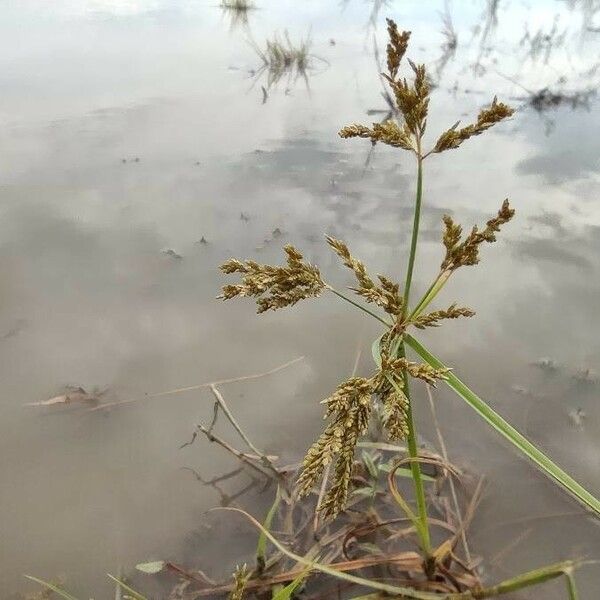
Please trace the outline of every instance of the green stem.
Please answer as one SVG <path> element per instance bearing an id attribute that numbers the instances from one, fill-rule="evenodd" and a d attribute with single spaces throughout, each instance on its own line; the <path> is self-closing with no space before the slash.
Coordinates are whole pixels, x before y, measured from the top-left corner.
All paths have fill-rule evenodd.
<path id="1" fill-rule="evenodd" d="M 421 204 L 422 200 L 423 178 L 422 157 L 418 156 L 417 181 L 417 185 L 415 206 L 409 259 L 408 264 L 404 292 L 404 313 L 407 313 L 410 296 L 410 292 L 415 261 L 420 223 Z"/>
<path id="2" fill-rule="evenodd" d="M 342 299 L 358 308 L 376 319 L 382 323 L 387 327 L 391 327 L 392 325 L 378 315 L 360 304 L 351 299 L 332 287 L 326 283 L 326 288 L 336 295 Z"/>
<path id="3" fill-rule="evenodd" d="M 410 465 L 415 491 L 418 513 L 418 517 L 421 524 L 420 530 L 418 531 L 422 549 L 427 558 L 431 556 L 431 541 L 429 531 L 427 510 L 425 492 L 420 465 L 418 461 L 418 454 L 417 435 L 413 415 L 410 393 L 408 372 L 404 371 L 404 393 L 407 399 L 407 410 L 406 414 L 408 430 L 407 443 L 409 457 L 413 459 Z M 406 352 L 403 341 L 399 350 L 399 356 L 404 357 Z"/>
<path id="4" fill-rule="evenodd" d="M 411 287 L 419 233 L 423 186 L 423 159 L 420 153 L 420 139 L 417 157 L 417 184 L 411 243 L 404 292 L 403 317 L 407 314 L 409 304 Z M 418 510 L 418 514 L 421 525 L 420 539 L 422 548 L 428 558 L 431 554 L 431 544 L 429 532 L 427 510 L 425 498 L 425 492 L 421 474 L 421 469 L 417 460 L 411 460 L 411 468 Z M 407 400 L 407 415 L 408 437 L 407 442 L 410 459 L 418 459 L 417 436 L 414 421 L 408 381 L 408 374 L 404 372 L 404 390 Z M 402 357 L 406 355 L 403 341 L 398 348 L 398 355 Z"/>
<path id="5" fill-rule="evenodd" d="M 409 320 L 412 320 L 418 317 L 423 311 L 433 300 L 437 295 L 446 283 L 451 275 L 452 271 L 448 270 L 443 270 L 438 276 L 419 302 L 410 315 Z"/>

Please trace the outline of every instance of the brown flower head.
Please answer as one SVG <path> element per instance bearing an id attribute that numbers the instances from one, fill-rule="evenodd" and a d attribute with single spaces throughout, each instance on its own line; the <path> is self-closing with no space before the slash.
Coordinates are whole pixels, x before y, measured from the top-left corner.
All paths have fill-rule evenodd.
<path id="1" fill-rule="evenodd" d="M 227 274 L 239 273 L 243 275 L 241 284 L 223 286 L 223 293 L 218 297 L 226 300 L 239 296 L 257 297 L 258 313 L 293 305 L 302 299 L 319 296 L 325 286 L 318 268 L 303 261 L 303 255 L 290 244 L 283 248 L 287 256 L 287 266 L 283 267 L 260 264 L 251 260 L 243 262 L 236 259 L 230 259 L 221 266 L 221 270 Z"/>

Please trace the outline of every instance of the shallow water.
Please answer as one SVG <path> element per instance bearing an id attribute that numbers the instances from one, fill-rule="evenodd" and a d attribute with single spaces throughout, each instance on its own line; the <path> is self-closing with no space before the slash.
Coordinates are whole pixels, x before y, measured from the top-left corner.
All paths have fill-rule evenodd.
<path id="1" fill-rule="evenodd" d="M 599 383 L 573 378 L 580 369 L 600 372 L 598 321 L 600 229 L 600 124 L 593 95 L 582 106 L 562 105 L 540 113 L 527 96 L 548 86 L 568 94 L 596 89 L 600 17 L 592 2 L 499 3 L 495 20 L 484 1 L 448 5 L 459 40 L 455 54 L 442 61 L 441 3 L 391 2 L 370 23 L 372 2 L 261 2 L 245 28 L 211 2 L 159 0 L 3 3 L 0 25 L 0 486 L 0 587 L 3 597 L 27 588 L 22 573 L 51 578 L 64 574 L 71 590 L 83 597 L 109 598 L 111 590 L 103 575 L 149 559 L 168 558 L 208 568 L 225 556 L 234 562 L 227 544 L 206 552 L 202 514 L 219 499 L 182 467 L 192 467 L 208 478 L 234 466 L 228 458 L 202 440 L 180 450 L 199 419 L 211 419 L 212 401 L 207 390 L 146 400 L 143 395 L 266 370 L 301 355 L 305 360 L 276 375 L 221 388 L 250 434 L 271 452 L 296 461 L 320 426 L 320 401 L 351 369 L 358 346 L 364 351 L 359 368 L 368 373 L 370 340 L 377 330 L 329 297 L 257 319 L 251 302 L 219 303 L 214 298 L 223 280 L 216 267 L 231 255 L 278 262 L 282 243 L 293 242 L 334 281 L 348 281 L 323 242 L 323 233 L 342 237 L 372 269 L 401 276 L 410 226 L 414 166 L 408 155 L 336 137 L 340 125 L 382 118 L 365 111 L 385 108 L 373 53 L 373 35 L 385 47 L 384 15 L 413 30 L 412 58 L 433 64 L 438 86 L 431 98 L 430 132 L 472 117 L 495 94 L 519 107 L 514 119 L 459 149 L 428 160 L 417 287 L 424 288 L 440 262 L 441 215 L 449 210 L 465 225 L 484 222 L 508 195 L 519 212 L 496 245 L 485 249 L 481 266 L 457 274 L 443 297 L 477 309 L 476 321 L 451 323 L 424 336 L 470 385 L 596 494 L 600 493 Z M 449 392 L 435 393 L 451 456 L 487 477 L 488 488 L 474 527 L 474 547 L 488 556 L 499 555 L 495 573 L 507 575 L 572 555 L 600 558 L 600 536 L 594 519 L 576 514 L 580 509 L 518 457 Z M 283 78 L 262 101 L 267 79 L 248 40 L 258 43 L 287 28 L 294 41 L 310 34 L 314 56 L 307 81 Z M 22 406 L 60 394 L 68 384 L 106 391 L 102 401 L 141 400 L 125 408 L 91 413 L 80 407 L 47 409 Z M 592 566 L 581 571 L 582 597 L 590 597 L 600 581 Z M 547 356 L 558 364 L 551 372 L 531 364 Z M 547 598 L 562 597 L 559 585 L 548 587 Z"/>

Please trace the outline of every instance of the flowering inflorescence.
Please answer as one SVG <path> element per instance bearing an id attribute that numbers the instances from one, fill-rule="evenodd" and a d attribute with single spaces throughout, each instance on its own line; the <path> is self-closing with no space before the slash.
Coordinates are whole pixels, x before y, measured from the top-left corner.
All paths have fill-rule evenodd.
<path id="1" fill-rule="evenodd" d="M 383 275 L 378 274 L 379 285 L 369 276 L 363 263 L 359 260 L 352 256 L 346 244 L 342 241 L 328 236 L 327 241 L 330 246 L 342 260 L 344 265 L 353 271 L 359 286 L 350 288 L 358 295 L 364 298 L 366 302 L 375 304 L 381 307 L 385 312 L 394 317 L 401 315 L 403 308 L 403 299 L 399 290 L 399 284 L 393 282 Z"/>
<path id="2" fill-rule="evenodd" d="M 440 269 L 452 271 L 462 266 L 471 266 L 479 263 L 479 248 L 482 243 L 492 243 L 496 241 L 496 234 L 504 224 L 511 220 L 515 213 L 514 209 L 510 208 L 508 199 L 506 199 L 495 217 L 487 221 L 485 228 L 479 231 L 476 225 L 467 237 L 461 242 L 462 227 L 454 222 L 448 214 L 444 216 L 445 231 L 443 238 L 443 242 L 446 249 L 446 254 Z"/>
<path id="3" fill-rule="evenodd" d="M 303 261 L 303 255 L 291 245 L 287 245 L 283 248 L 287 256 L 287 266 L 283 267 L 260 264 L 251 260 L 243 262 L 236 259 L 230 259 L 221 266 L 221 270 L 226 274 L 239 273 L 243 275 L 241 284 L 224 286 L 220 298 L 226 300 L 239 296 L 257 297 L 258 313 L 293 305 L 302 299 L 320 296 L 325 284 L 322 279 L 318 268 Z"/>
<path id="4" fill-rule="evenodd" d="M 420 329 L 439 326 L 443 320 L 474 316 L 472 309 L 453 304 L 446 309 L 423 313 L 456 268 L 478 264 L 480 245 L 496 241 L 496 232 L 515 215 L 506 199 L 497 214 L 480 230 L 476 227 L 462 240 L 462 227 L 445 215 L 443 241 L 446 251 L 438 276 L 412 312 L 408 308 L 408 294 L 403 295 L 398 284 L 383 275 L 371 276 L 363 263 L 353 255 L 343 241 L 327 236 L 327 242 L 345 266 L 353 272 L 357 284 L 349 288 L 363 300 L 382 309 L 388 317 L 384 319 L 340 293 L 324 281 L 318 268 L 304 261 L 301 253 L 292 246 L 285 246 L 287 266 L 274 266 L 232 259 L 220 267 L 227 274 L 242 274 L 242 283 L 224 286 L 221 298 L 226 300 L 238 296 L 256 297 L 259 313 L 293 305 L 302 299 L 320 296 L 324 290 L 329 290 L 374 316 L 388 327 L 378 343 L 379 358 L 376 371 L 368 378 L 354 377 L 340 384 L 331 396 L 324 400 L 328 422 L 321 436 L 308 450 L 298 482 L 299 495 L 310 493 L 328 465 L 334 463 L 330 486 L 319 508 L 326 516 L 335 516 L 344 508 L 349 494 L 356 446 L 359 439 L 367 430 L 375 402 L 380 406 L 381 421 L 390 440 L 415 439 L 410 423 L 410 404 L 407 381 L 410 376 L 431 385 L 447 377 L 448 369 L 436 369 L 426 364 L 409 361 L 404 355 L 403 336 L 410 326 Z M 457 124 L 441 135 L 433 149 L 425 155 L 420 148 L 425 130 L 429 103 L 429 85 L 425 67 L 408 61 L 415 77 L 412 85 L 398 75 L 401 62 L 407 50 L 410 32 L 399 32 L 395 23 L 388 19 L 387 72 L 384 76 L 392 89 L 403 124 L 390 120 L 372 126 L 352 125 L 342 128 L 341 137 L 360 137 L 416 152 L 420 163 L 427 155 L 458 147 L 465 140 L 479 134 L 512 114 L 512 109 L 494 99 L 490 107 L 481 111 L 476 123 L 459 129 Z M 411 286 L 407 277 L 407 290 Z"/>
<path id="5" fill-rule="evenodd" d="M 411 320 L 412 325 L 419 329 L 424 329 L 427 327 L 438 327 L 441 321 L 447 319 L 456 319 L 462 317 L 471 317 L 475 315 L 474 311 L 467 307 L 459 307 L 454 304 L 452 304 L 448 309 L 435 311 L 418 316 Z"/>
<path id="6" fill-rule="evenodd" d="M 339 385 L 333 394 L 322 402 L 327 405 L 325 419 L 331 419 L 319 438 L 310 448 L 303 462 L 303 469 L 298 481 L 299 496 L 308 494 L 320 478 L 326 466 L 335 460 L 331 485 L 319 508 L 327 516 L 335 517 L 345 506 L 351 481 L 355 450 L 359 439 L 367 430 L 373 408 L 373 397 L 379 398 L 383 407 L 382 422 L 391 440 L 405 439 L 408 432 L 407 421 L 408 401 L 404 391 L 404 378 L 407 373 L 432 385 L 438 380 L 446 377 L 447 369 L 435 369 L 425 364 L 416 363 L 403 358 L 390 358 L 383 354 L 381 366 L 371 378 L 354 377 Z"/>
<path id="7" fill-rule="evenodd" d="M 422 152 L 422 139 L 426 129 L 430 91 L 429 80 L 425 66 L 408 61 L 414 77 L 412 83 L 398 76 L 401 62 L 407 50 L 410 35 L 408 31 L 399 32 L 394 20 L 388 19 L 387 72 L 381 74 L 387 81 L 394 96 L 397 114 L 402 115 L 403 123 L 399 124 L 396 120 L 391 118 L 379 123 L 374 123 L 370 126 L 355 124 L 343 127 L 338 134 L 343 138 L 358 137 L 370 139 L 373 144 L 379 142 L 414 152 L 421 160 L 432 154 L 457 148 L 467 139 L 479 135 L 494 125 L 511 116 L 515 112 L 512 108 L 494 98 L 490 106 L 481 110 L 475 123 L 459 128 L 460 122 L 456 123 L 446 131 L 441 134 L 430 152 Z"/>
<path id="8" fill-rule="evenodd" d="M 479 135 L 497 123 L 513 115 L 514 110 L 505 104 L 497 101 L 495 96 L 489 108 L 481 110 L 475 123 L 459 129 L 457 125 L 461 124 L 458 122 L 440 136 L 431 152 L 434 153 L 440 153 L 446 150 L 458 148 L 462 142 L 474 136 Z"/>
<path id="9" fill-rule="evenodd" d="M 345 266 L 353 272 L 357 284 L 350 289 L 368 303 L 375 304 L 391 317 L 392 321 L 380 344 L 381 362 L 377 371 L 369 378 L 355 377 L 341 384 L 330 397 L 322 402 L 327 405 L 325 418 L 330 420 L 323 433 L 308 451 L 298 483 L 299 495 L 307 494 L 316 483 L 329 463 L 335 461 L 330 487 L 319 508 L 328 516 L 336 516 L 346 504 L 351 482 L 355 448 L 359 439 L 367 430 L 373 407 L 373 397 L 380 402 L 383 427 L 391 440 L 404 440 L 408 434 L 408 416 L 409 403 L 405 390 L 406 378 L 410 376 L 431 385 L 446 377 L 447 370 L 442 370 L 398 356 L 390 349 L 409 326 L 421 329 L 438 326 L 443 320 L 470 317 L 476 314 L 470 309 L 452 304 L 449 308 L 411 317 L 409 312 L 404 310 L 404 301 L 399 285 L 383 275 L 371 276 L 362 261 L 351 254 L 346 242 L 327 236 L 327 242 Z M 242 284 L 224 286 L 220 298 L 227 300 L 237 296 L 256 297 L 260 312 L 291 306 L 302 299 L 319 296 L 324 289 L 334 289 L 324 281 L 318 268 L 303 261 L 302 254 L 292 246 L 286 246 L 287 266 L 282 267 L 260 264 L 250 260 L 243 262 L 232 258 L 221 266 L 222 271 L 228 274 L 241 273 Z M 495 234 L 501 225 L 511 218 L 514 211 L 506 203 L 496 216 L 488 222 L 482 232 L 476 228 L 461 242 L 462 228 L 454 223 L 450 217 L 445 217 L 446 230 L 444 236 L 447 256 L 442 264 L 443 272 L 450 273 L 459 266 L 477 263 L 480 243 L 495 241 Z"/>

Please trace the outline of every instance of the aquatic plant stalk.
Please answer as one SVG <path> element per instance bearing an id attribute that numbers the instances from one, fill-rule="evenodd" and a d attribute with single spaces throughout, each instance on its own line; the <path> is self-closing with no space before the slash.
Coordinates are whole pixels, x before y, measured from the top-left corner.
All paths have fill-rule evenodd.
<path id="1" fill-rule="evenodd" d="M 423 160 L 420 154 L 417 158 L 417 184 L 415 204 L 414 208 L 413 225 L 411 240 L 410 252 L 408 262 L 404 292 L 404 304 L 405 312 L 408 308 L 415 260 L 418 243 L 418 239 L 420 224 L 420 219 L 422 199 L 423 181 Z"/>
<path id="2" fill-rule="evenodd" d="M 423 160 L 420 154 L 420 140 L 418 140 L 417 175 L 417 183 L 410 251 L 408 262 L 404 293 L 404 314 L 408 308 L 419 233 L 423 186 Z M 424 486 L 422 480 L 420 464 L 413 459 L 410 466 L 413 478 L 419 518 L 421 525 L 418 531 L 422 549 L 428 557 L 431 553 L 431 543 L 430 539 Z M 409 385 L 408 376 L 405 370 L 404 377 L 404 393 L 407 399 L 407 409 L 406 413 L 408 430 L 407 443 L 410 459 L 418 458 L 417 435 L 415 427 Z M 405 357 L 404 343 L 402 342 L 399 348 L 399 357 Z"/>

